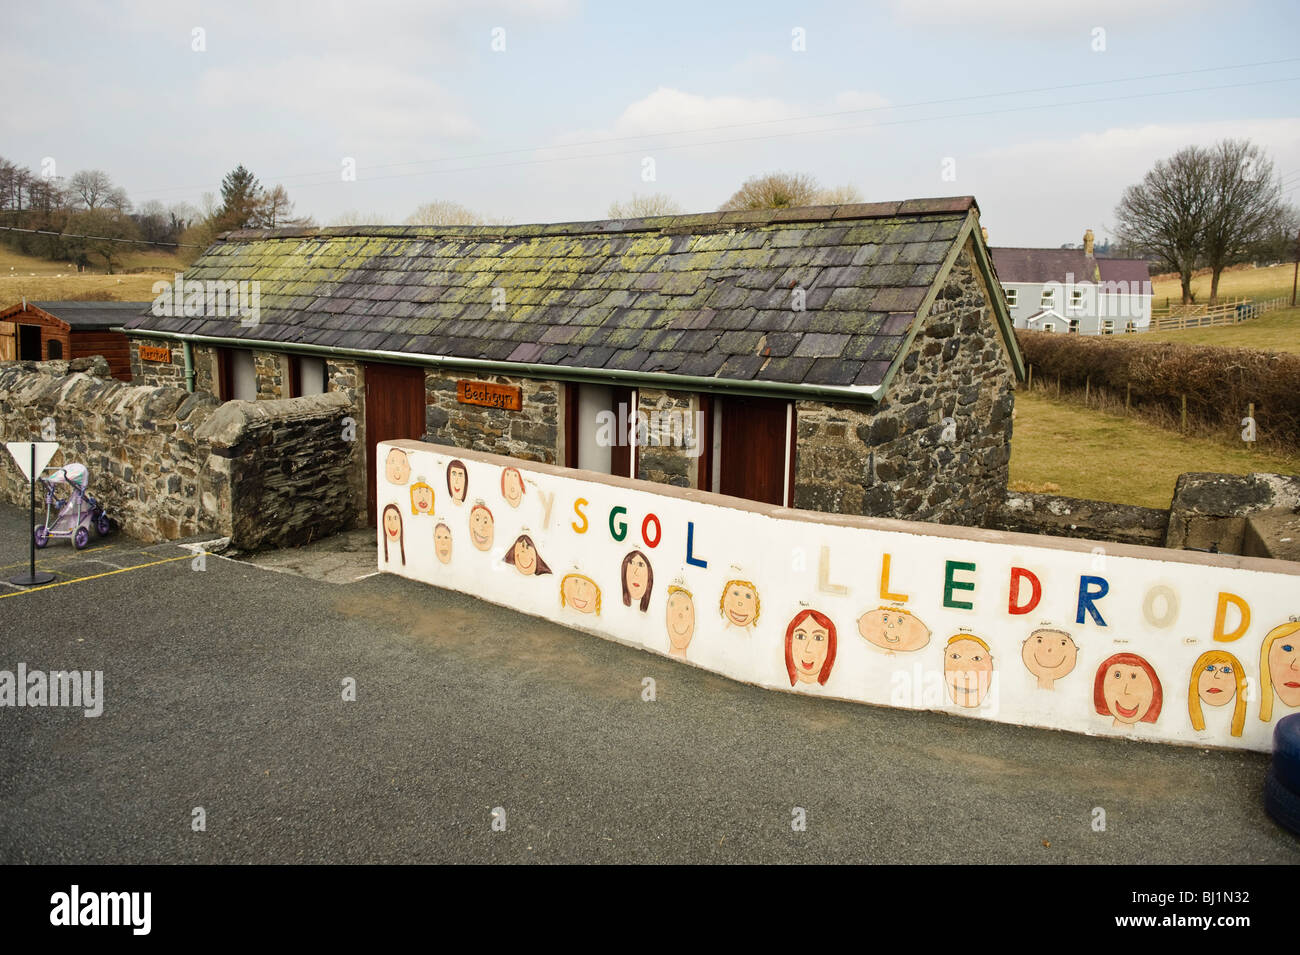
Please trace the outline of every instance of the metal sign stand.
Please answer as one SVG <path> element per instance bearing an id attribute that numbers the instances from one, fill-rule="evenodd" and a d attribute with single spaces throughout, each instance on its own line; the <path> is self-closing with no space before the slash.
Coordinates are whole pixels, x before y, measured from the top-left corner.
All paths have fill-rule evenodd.
<path id="1" fill-rule="evenodd" d="M 48 572 L 37 573 L 35 563 L 36 546 L 35 542 L 36 484 L 38 473 L 36 465 L 37 444 L 33 441 L 30 445 L 30 469 L 29 473 L 30 495 L 30 520 L 28 527 L 29 549 L 30 553 L 28 573 L 10 578 L 10 583 L 21 586 L 33 586 L 48 583 L 54 580 L 56 575 Z"/>

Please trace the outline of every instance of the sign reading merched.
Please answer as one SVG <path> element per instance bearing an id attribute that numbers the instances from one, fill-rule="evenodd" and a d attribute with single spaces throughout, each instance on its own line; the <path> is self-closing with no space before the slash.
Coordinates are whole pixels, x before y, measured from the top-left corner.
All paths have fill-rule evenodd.
<path id="1" fill-rule="evenodd" d="M 171 363 L 171 352 L 169 346 L 139 345 L 139 353 L 141 360 L 156 362 L 160 362 Z"/>
<path id="2" fill-rule="evenodd" d="M 522 406 L 522 391 L 520 387 L 508 386 L 487 382 L 464 380 L 457 380 L 457 402 L 462 403 L 518 411 Z"/>

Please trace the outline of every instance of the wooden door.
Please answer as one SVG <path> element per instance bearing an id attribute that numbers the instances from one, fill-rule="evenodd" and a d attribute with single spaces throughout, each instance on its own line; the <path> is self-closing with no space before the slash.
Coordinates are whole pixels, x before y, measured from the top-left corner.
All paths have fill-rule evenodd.
<path id="1" fill-rule="evenodd" d="M 777 505 L 786 505 L 786 479 L 793 460 L 791 448 L 792 421 L 789 401 L 749 397 L 727 397 L 716 402 L 719 408 L 720 457 L 716 489 L 721 493 Z"/>
<path id="2" fill-rule="evenodd" d="M 377 485 L 375 448 L 379 442 L 397 439 L 420 439 L 425 433 L 425 375 L 423 367 L 367 363 L 364 367 L 365 381 L 365 429 L 368 502 L 368 519 L 373 526 L 376 518 Z"/>
<path id="3" fill-rule="evenodd" d="M 42 348 L 42 334 L 40 325 L 18 324 L 18 356 L 20 361 L 43 361 Z"/>

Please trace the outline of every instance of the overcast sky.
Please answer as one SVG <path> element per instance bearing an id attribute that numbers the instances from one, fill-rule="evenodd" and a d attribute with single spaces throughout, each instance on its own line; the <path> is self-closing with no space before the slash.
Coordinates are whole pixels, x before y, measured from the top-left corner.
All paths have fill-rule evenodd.
<path id="1" fill-rule="evenodd" d="M 877 2 L 579 2 L 575 0 L 434 0 L 425 3 L 149 0 L 145 2 L 28 4 L 6 10 L 0 40 L 5 65 L 0 155 L 36 169 L 51 156 L 59 175 L 100 167 L 127 189 L 133 200 L 200 201 L 235 164 L 244 163 L 266 184 L 284 183 L 297 209 L 324 224 L 350 209 L 398 223 L 427 200 L 452 199 L 493 218 L 523 222 L 605 218 L 610 201 L 652 192 L 667 193 L 688 211 L 713 211 L 746 177 L 779 169 L 810 173 L 825 185 L 853 184 L 868 201 L 972 193 L 994 245 L 1056 245 L 1080 241 L 1085 227 L 1110 236 L 1116 199 L 1155 160 L 1189 144 L 1246 135 L 1268 149 L 1295 203 L 1300 194 L 1300 3 L 1184 0 L 881 0 Z M 342 180 L 347 157 L 356 161 L 356 181 Z M 643 180 L 650 159 L 655 181 Z"/>

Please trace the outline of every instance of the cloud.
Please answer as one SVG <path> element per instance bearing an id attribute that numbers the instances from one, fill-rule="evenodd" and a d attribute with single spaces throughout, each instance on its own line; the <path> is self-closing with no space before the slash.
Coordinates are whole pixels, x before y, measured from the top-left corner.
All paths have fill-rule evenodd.
<path id="1" fill-rule="evenodd" d="M 1144 0 L 1140 4 L 1129 0 L 1095 0 L 1083 5 L 1052 0 L 981 0 L 977 3 L 966 0 L 890 0 L 889 5 L 893 18 L 901 23 L 932 26 L 973 27 L 999 30 L 1087 25 L 1108 27 L 1115 24 L 1142 19 L 1158 19 L 1174 15 L 1182 20 L 1197 10 L 1209 6 L 1209 0 Z"/>

